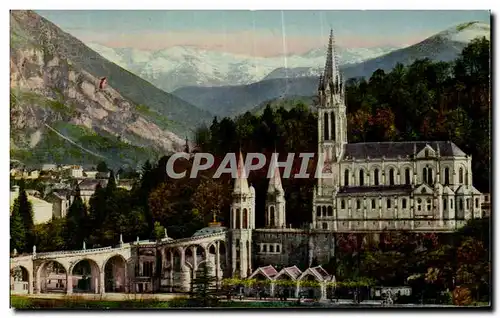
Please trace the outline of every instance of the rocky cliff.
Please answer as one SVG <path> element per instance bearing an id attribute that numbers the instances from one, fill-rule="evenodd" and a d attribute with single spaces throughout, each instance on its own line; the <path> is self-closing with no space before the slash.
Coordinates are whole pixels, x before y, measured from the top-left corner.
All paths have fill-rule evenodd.
<path id="1" fill-rule="evenodd" d="M 11 155 L 30 162 L 37 162 L 50 160 L 59 161 L 97 160 L 96 153 L 114 164 L 123 163 L 134 164 L 151 156 L 181 149 L 185 141 L 172 131 L 185 132 L 180 128 L 189 124 L 195 125 L 209 117 L 194 107 L 163 92 L 141 79 L 106 60 L 54 25 L 32 11 L 11 11 L 10 87 L 11 91 Z M 189 112 L 193 113 L 189 123 L 181 121 Z M 184 108 L 182 112 L 174 108 Z"/>

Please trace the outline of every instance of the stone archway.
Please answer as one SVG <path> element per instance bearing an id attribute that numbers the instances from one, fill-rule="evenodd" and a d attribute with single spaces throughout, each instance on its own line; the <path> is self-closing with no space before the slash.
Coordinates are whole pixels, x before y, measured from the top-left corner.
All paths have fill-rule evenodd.
<path id="1" fill-rule="evenodd" d="M 67 271 L 65 267 L 60 263 L 56 261 L 49 260 L 42 263 L 39 267 L 37 271 L 36 279 L 37 283 L 37 292 L 42 293 L 66 293 L 67 289 L 68 279 Z"/>
<path id="2" fill-rule="evenodd" d="M 88 259 L 82 259 L 73 265 L 70 271 L 69 279 L 69 283 L 71 283 L 73 288 L 72 289 L 73 293 L 100 293 L 100 288 L 102 283 L 100 277 L 100 270 L 98 265 L 95 261 Z"/>
<path id="3" fill-rule="evenodd" d="M 107 260 L 104 266 L 104 280 L 105 292 L 112 292 L 123 293 L 128 291 L 127 284 L 127 263 L 124 257 L 120 255 L 114 255 Z"/>
<path id="4" fill-rule="evenodd" d="M 11 269 L 10 289 L 13 293 L 20 294 L 29 294 L 29 287 L 32 283 L 30 280 L 30 275 L 28 269 L 21 265 Z"/>

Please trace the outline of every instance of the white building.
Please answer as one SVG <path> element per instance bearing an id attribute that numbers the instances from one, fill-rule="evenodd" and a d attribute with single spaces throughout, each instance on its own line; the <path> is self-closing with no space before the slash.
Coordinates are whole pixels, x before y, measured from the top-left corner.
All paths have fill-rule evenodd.
<path id="1" fill-rule="evenodd" d="M 53 215 L 52 204 L 40 199 L 33 196 L 27 195 L 28 199 L 32 204 L 33 212 L 33 218 L 34 224 L 39 224 L 47 222 L 51 220 Z M 12 210 L 14 203 L 15 199 L 19 196 L 19 186 L 14 186 L 10 193 L 10 214 L 12 214 Z"/>
<path id="2" fill-rule="evenodd" d="M 71 203 L 69 193 L 69 191 L 59 190 L 61 191 L 55 191 L 50 194 L 47 198 L 48 202 L 52 203 L 53 207 L 53 217 L 56 218 L 62 218 L 66 216 Z"/>
<path id="3" fill-rule="evenodd" d="M 324 73 L 320 79 L 318 90 L 320 105 L 318 109 L 318 156 L 324 167 L 314 192 L 313 207 L 313 228 L 337 231 L 397 229 L 424 230 L 454 228 L 469 219 L 481 217 L 482 195 L 472 184 L 471 156 L 467 155 L 451 141 L 389 142 L 347 143 L 347 122 L 345 98 L 345 88 L 339 71 L 331 34 Z"/>
<path id="4" fill-rule="evenodd" d="M 65 167 L 64 171 L 65 175 L 71 178 L 84 178 L 83 169 L 81 166 L 73 165 L 72 166 L 66 167 Z"/>
<path id="5" fill-rule="evenodd" d="M 87 205 L 89 204 L 90 199 L 95 192 L 97 186 L 100 185 L 104 189 L 107 185 L 108 180 L 104 179 L 84 179 L 83 181 L 79 183 L 80 193 L 83 202 Z M 73 200 L 73 198 L 71 198 L 71 203 Z"/>

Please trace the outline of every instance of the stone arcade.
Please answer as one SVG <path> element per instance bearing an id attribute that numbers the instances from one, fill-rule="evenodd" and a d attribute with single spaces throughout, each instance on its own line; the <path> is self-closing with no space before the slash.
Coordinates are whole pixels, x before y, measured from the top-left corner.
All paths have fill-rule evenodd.
<path id="1" fill-rule="evenodd" d="M 138 293 L 188 291 L 192 280 L 203 267 L 207 266 L 211 274 L 219 279 L 226 277 L 256 278 L 271 280 L 269 294 L 280 288 L 272 283 L 279 279 L 289 279 L 296 282 L 305 279 L 313 279 L 321 284 L 317 297 L 325 298 L 327 282 L 335 279 L 319 266 L 313 266 L 314 260 L 321 264 L 328 263 L 335 252 L 335 236 L 341 233 L 377 233 L 390 230 L 402 230 L 426 232 L 450 232 L 464 225 L 468 219 L 481 217 L 482 196 L 472 185 L 471 158 L 450 141 L 430 142 L 414 142 L 348 143 L 344 84 L 338 69 L 332 34 L 330 34 L 325 70 L 320 79 L 318 90 L 320 105 L 318 111 L 318 155 L 325 168 L 314 190 L 311 226 L 306 229 L 287 228 L 285 194 L 278 169 L 270 180 L 265 207 L 265 228 L 255 228 L 255 189 L 247 183 L 242 153 L 238 159 L 238 174 L 234 187 L 228 228 L 214 221 L 210 226 L 200 230 L 191 237 L 174 240 L 167 236 L 160 242 L 147 242 L 121 243 L 116 247 L 47 253 L 35 253 L 11 258 L 11 289 L 16 293 L 77 292 L 103 293 L 110 292 L 134 292 Z M 298 284 L 293 293 L 297 296 L 300 289 Z M 283 266 L 279 272 L 275 265 Z"/>

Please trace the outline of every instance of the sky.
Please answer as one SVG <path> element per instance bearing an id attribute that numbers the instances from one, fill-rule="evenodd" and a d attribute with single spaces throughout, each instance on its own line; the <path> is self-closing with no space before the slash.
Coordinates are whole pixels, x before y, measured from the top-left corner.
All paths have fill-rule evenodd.
<path id="1" fill-rule="evenodd" d="M 80 10 L 66 11 L 36 11 L 69 33 L 87 43 L 92 42 L 115 48 L 127 47 L 145 50 L 159 50 L 175 46 L 193 46 L 210 50 L 257 56 L 271 56 L 283 54 L 303 53 L 315 48 L 324 47 L 328 39 L 329 29 L 333 28 L 337 45 L 349 48 L 365 48 L 389 46 L 401 47 L 416 43 L 432 35 L 461 23 L 473 21 L 490 22 L 490 12 L 465 10 L 451 11 L 372 11 L 365 10 L 349 11 L 185 11 L 148 11 L 144 10 L 114 11 L 97 10 L 87 11 Z"/>

